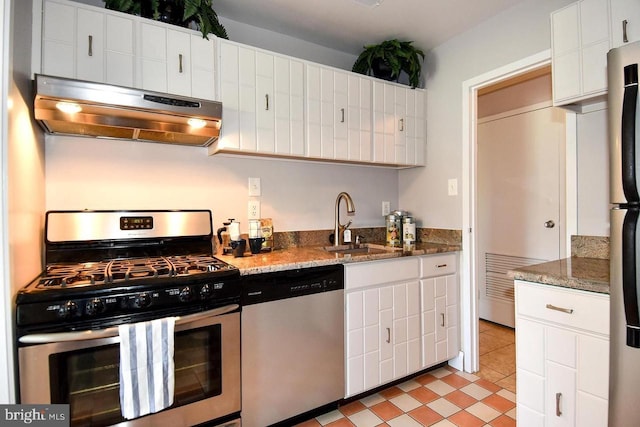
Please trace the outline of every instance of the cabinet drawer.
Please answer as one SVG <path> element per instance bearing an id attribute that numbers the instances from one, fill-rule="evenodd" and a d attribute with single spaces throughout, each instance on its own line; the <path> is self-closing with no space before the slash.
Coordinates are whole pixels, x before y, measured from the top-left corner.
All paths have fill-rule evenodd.
<path id="1" fill-rule="evenodd" d="M 451 254 L 427 256 L 420 258 L 421 266 L 421 277 L 431 277 L 456 273 L 456 263 L 457 253 L 451 253 Z"/>
<path id="2" fill-rule="evenodd" d="M 349 290 L 389 283 L 417 280 L 419 272 L 419 265 L 416 257 L 405 257 L 396 259 L 373 261 L 361 262 L 345 265 L 345 289 Z"/>
<path id="3" fill-rule="evenodd" d="M 551 286 L 520 281 L 516 281 L 516 302 L 518 315 L 530 316 L 545 321 L 602 334 L 609 336 L 609 295 L 598 294 L 575 290 L 559 288 Z"/>

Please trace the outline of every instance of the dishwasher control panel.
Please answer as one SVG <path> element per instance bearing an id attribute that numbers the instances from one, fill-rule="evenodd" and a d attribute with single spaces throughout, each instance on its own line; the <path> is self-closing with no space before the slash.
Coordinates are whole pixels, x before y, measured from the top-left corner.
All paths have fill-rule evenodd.
<path id="1" fill-rule="evenodd" d="M 342 265 L 331 265 L 333 266 L 316 267 L 244 276 L 242 280 L 242 305 L 248 305 L 296 297 L 318 293 L 344 289 L 344 269 Z"/>

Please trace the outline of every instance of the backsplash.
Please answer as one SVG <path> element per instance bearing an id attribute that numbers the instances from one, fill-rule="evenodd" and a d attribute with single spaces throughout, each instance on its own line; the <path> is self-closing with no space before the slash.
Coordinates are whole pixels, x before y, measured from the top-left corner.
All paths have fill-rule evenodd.
<path id="1" fill-rule="evenodd" d="M 328 237 L 334 230 L 312 230 L 310 231 L 278 232 L 274 232 L 274 245 L 276 249 L 281 249 L 293 247 L 312 246 L 323 246 L 330 245 Z M 462 245 L 461 230 L 436 229 L 426 228 L 417 228 L 418 242 L 440 243 L 445 244 L 458 245 Z M 355 241 L 355 236 L 361 236 L 361 243 L 382 243 L 386 242 L 386 236 L 385 227 L 372 227 L 368 228 L 352 228 L 352 240 Z"/>
<path id="2" fill-rule="evenodd" d="M 597 236 L 587 236 L 573 235 L 571 238 L 571 256 L 604 259 L 609 259 L 610 247 L 610 241 L 609 237 Z"/>

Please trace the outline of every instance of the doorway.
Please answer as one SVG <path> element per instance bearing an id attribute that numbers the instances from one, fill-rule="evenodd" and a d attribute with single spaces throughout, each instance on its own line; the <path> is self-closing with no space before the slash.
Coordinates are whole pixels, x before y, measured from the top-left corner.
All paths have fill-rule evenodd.
<path id="1" fill-rule="evenodd" d="M 476 160 L 477 134 L 477 103 L 479 90 L 523 74 L 550 66 L 550 51 L 546 50 L 523 59 L 493 70 L 463 82 L 462 128 L 463 132 L 462 139 L 462 179 L 463 227 L 461 261 L 461 281 L 462 345 L 464 356 L 462 361 L 463 369 L 467 372 L 476 372 L 480 369 L 478 320 L 479 316 L 479 285 L 475 274 L 477 266 L 476 258 L 477 248 L 476 222 L 477 206 Z M 560 229 L 560 257 L 566 256 L 566 250 L 569 237 L 575 230 L 576 195 L 575 186 L 575 147 L 575 114 L 565 110 L 566 124 L 566 190 L 560 197 L 565 202 L 564 229 Z"/>
<path id="2" fill-rule="evenodd" d="M 508 277 L 509 270 L 560 258 L 561 231 L 564 227 L 563 208 L 565 153 L 565 115 L 563 110 L 552 106 L 550 67 L 543 67 L 483 88 L 478 92 L 476 137 L 476 248 L 475 273 L 479 289 L 479 318 L 510 327 L 515 327 L 515 310 L 513 280 Z"/>

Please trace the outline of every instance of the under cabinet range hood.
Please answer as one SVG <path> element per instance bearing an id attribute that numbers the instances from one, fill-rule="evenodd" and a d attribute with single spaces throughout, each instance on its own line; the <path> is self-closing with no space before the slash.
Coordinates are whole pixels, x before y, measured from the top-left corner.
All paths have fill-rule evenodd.
<path id="1" fill-rule="evenodd" d="M 173 95 L 105 84 L 36 74 L 34 84 L 35 88 L 34 115 L 46 132 L 51 134 L 124 139 L 205 147 L 215 142 L 220 133 L 222 106 L 219 102 Z"/>

